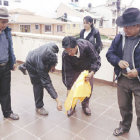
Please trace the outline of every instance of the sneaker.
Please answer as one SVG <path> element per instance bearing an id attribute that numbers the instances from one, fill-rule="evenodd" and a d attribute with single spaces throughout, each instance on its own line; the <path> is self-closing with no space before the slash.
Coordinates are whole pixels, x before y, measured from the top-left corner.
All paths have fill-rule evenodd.
<path id="1" fill-rule="evenodd" d="M 88 107 L 82 107 L 84 114 L 88 116 L 91 116 L 91 109 Z"/>
<path id="2" fill-rule="evenodd" d="M 67 112 L 67 116 L 69 117 L 73 115 L 75 111 L 75 106 L 72 110 L 72 108 L 68 111 Z"/>
<path id="3" fill-rule="evenodd" d="M 10 118 L 12 120 L 19 120 L 19 116 L 17 114 L 13 113 L 12 113 L 7 117 L 5 118 Z"/>
<path id="4" fill-rule="evenodd" d="M 121 127 L 117 128 L 116 128 L 113 133 L 114 136 L 120 136 L 124 134 L 129 132 L 129 129 L 124 129 Z"/>
<path id="5" fill-rule="evenodd" d="M 46 109 L 42 107 L 40 108 L 36 108 L 36 112 L 40 115 L 46 116 L 47 114 L 48 116 L 48 111 L 46 111 Z"/>

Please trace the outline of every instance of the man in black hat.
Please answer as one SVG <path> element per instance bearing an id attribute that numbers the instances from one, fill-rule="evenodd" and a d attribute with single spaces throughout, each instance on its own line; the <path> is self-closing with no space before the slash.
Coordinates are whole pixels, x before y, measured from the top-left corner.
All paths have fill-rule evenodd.
<path id="1" fill-rule="evenodd" d="M 2 109 L 3 114 L 5 118 L 11 118 L 13 120 L 18 120 L 19 118 L 19 116 L 18 115 L 13 113 L 11 109 L 11 98 L 10 91 L 11 75 L 11 71 L 9 70 L 14 70 L 15 68 L 15 61 L 16 63 L 15 55 L 14 55 L 12 42 L 11 29 L 7 27 L 8 23 L 8 21 L 9 17 L 8 12 L 6 8 L 0 8 L 0 102 Z"/>
<path id="2" fill-rule="evenodd" d="M 122 120 L 119 127 L 115 129 L 113 135 L 118 136 L 123 134 L 127 132 L 129 132 L 131 125 L 133 114 L 132 99 L 133 95 L 135 99 L 135 105 L 137 117 L 137 125 L 139 133 L 140 135 L 140 10 L 136 8 L 129 8 L 124 11 L 123 15 L 117 18 L 116 23 L 118 26 L 123 27 L 123 33 L 119 33 L 112 42 L 111 46 L 108 51 L 106 56 L 107 56 L 108 61 L 114 66 L 115 73 L 117 76 L 117 81 L 118 79 L 117 86 L 118 102 Z"/>

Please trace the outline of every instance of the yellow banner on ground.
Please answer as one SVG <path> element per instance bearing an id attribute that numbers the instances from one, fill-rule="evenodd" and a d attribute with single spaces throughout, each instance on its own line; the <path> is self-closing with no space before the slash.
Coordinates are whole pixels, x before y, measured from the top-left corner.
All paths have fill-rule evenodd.
<path id="1" fill-rule="evenodd" d="M 64 105 L 66 111 L 70 110 L 72 107 L 72 110 L 75 106 L 78 100 L 80 100 L 82 102 L 85 98 L 90 96 L 91 92 L 91 87 L 89 82 L 87 81 L 85 81 L 85 77 L 87 76 L 89 72 L 85 70 L 86 71 L 81 72 L 81 73 L 73 85 L 69 93 Z"/>

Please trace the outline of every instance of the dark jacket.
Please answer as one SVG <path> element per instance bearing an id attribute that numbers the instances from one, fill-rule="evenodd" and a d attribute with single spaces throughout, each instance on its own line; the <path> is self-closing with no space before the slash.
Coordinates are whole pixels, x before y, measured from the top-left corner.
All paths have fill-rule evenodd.
<path id="1" fill-rule="evenodd" d="M 9 58 L 10 70 L 14 69 L 13 68 L 13 66 L 16 62 L 16 60 L 13 49 L 13 44 L 12 40 L 11 29 L 7 27 L 4 31 L 8 40 L 9 46 Z"/>
<path id="2" fill-rule="evenodd" d="M 26 59 L 26 67 L 28 71 L 30 71 L 29 75 L 31 76 L 29 77 L 37 77 L 40 81 L 41 82 L 43 87 L 46 88 L 46 89 L 52 98 L 55 99 L 57 98 L 57 94 L 52 84 L 49 74 L 48 75 L 49 69 L 47 69 L 43 63 L 42 58 L 43 60 L 43 53 L 47 51 L 51 51 L 51 49 L 54 45 L 54 43 L 49 43 L 47 44 L 42 46 L 34 50 L 29 52 Z"/>
<path id="3" fill-rule="evenodd" d="M 78 58 L 75 56 L 70 56 L 64 51 L 62 55 L 62 76 L 63 82 L 67 88 L 67 89 L 71 89 L 72 86 L 75 80 L 75 75 L 76 73 L 80 74 L 81 72 L 85 70 L 94 71 L 94 72 L 98 71 L 101 65 L 100 61 L 100 57 L 95 49 L 95 46 L 88 41 L 87 41 L 83 39 L 78 39 L 77 42 L 79 49 L 80 53 L 80 57 Z"/>
<path id="4" fill-rule="evenodd" d="M 125 42 L 125 36 L 123 34 L 120 34 L 116 35 L 116 36 L 112 42 L 112 43 L 106 55 L 107 59 L 114 67 L 115 74 L 118 76 L 116 77 L 120 76 L 121 72 L 121 69 L 118 64 L 121 59 L 122 61 L 123 55 L 123 50 Z M 140 39 L 139 41 L 134 48 L 132 56 L 134 57 L 132 59 L 133 63 L 133 67 L 137 69 L 139 77 L 138 75 L 139 82 L 140 80 Z"/>
<path id="5" fill-rule="evenodd" d="M 90 41 L 95 47 L 97 52 L 98 52 L 98 55 L 102 49 L 103 43 L 102 45 L 100 34 L 98 30 L 99 29 L 97 29 L 93 27 L 91 30 L 91 31 L 85 39 L 86 40 Z M 80 33 L 80 38 L 83 39 L 84 39 L 84 35 L 85 29 L 83 29 Z"/>

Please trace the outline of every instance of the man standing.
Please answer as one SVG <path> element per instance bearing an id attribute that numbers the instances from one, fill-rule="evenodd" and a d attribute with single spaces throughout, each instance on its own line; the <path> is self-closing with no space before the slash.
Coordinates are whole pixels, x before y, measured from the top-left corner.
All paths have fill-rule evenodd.
<path id="1" fill-rule="evenodd" d="M 15 70 L 15 64 L 16 60 L 14 55 L 12 42 L 11 29 L 7 27 L 9 15 L 8 16 L 8 12 L 6 8 L 0 8 L 0 102 L 2 109 L 3 114 L 5 118 L 9 118 L 13 120 L 18 120 L 19 118 L 19 116 L 18 115 L 13 113 L 11 109 L 11 98 L 10 93 L 11 75 L 11 71 L 9 70 Z"/>
<path id="2" fill-rule="evenodd" d="M 86 78 L 85 80 L 89 81 L 91 85 L 91 91 L 92 93 L 93 85 L 93 77 L 96 71 L 100 68 L 101 64 L 100 62 L 100 58 L 98 54 L 95 49 L 95 45 L 94 47 L 93 44 L 86 40 L 82 39 L 80 39 L 76 41 L 76 39 L 70 36 L 68 36 L 63 39 L 62 44 L 63 48 L 65 49 L 62 55 L 62 72 L 63 82 L 67 88 L 68 93 L 74 83 L 82 71 L 87 70 L 89 70 L 90 73 L 89 74 Z M 82 103 L 82 108 L 85 114 L 87 115 L 91 115 L 91 111 L 89 107 L 89 99 L 91 98 L 85 98 L 85 99 Z M 72 109 L 67 112 L 68 117 L 69 116 L 71 116 L 73 114 L 75 109 L 72 110 Z"/>
<path id="3" fill-rule="evenodd" d="M 111 45 L 106 55 L 108 60 L 115 68 L 115 74 L 117 75 L 118 83 L 117 81 L 117 86 L 118 102 L 122 120 L 119 127 L 115 129 L 113 135 L 118 136 L 123 134 L 127 132 L 129 132 L 131 125 L 133 115 L 132 112 L 132 101 L 133 95 L 135 99 L 135 103 L 137 118 L 137 125 L 139 133 L 140 133 L 140 10 L 136 8 L 129 8 L 124 11 L 123 15 L 117 18 L 116 23 L 118 26 L 123 27 L 124 32 L 120 34 L 116 35 L 116 36 Z"/>

